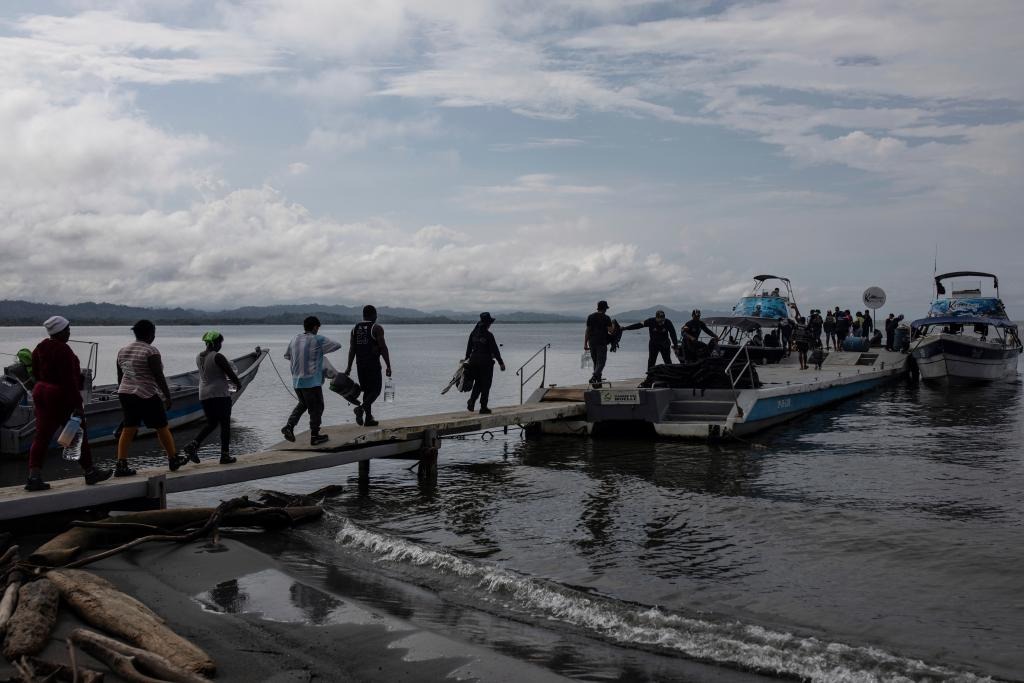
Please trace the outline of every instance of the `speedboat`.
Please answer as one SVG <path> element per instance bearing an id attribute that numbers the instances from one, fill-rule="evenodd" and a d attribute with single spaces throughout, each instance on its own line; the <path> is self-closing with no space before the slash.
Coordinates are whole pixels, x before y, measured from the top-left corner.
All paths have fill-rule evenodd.
<path id="1" fill-rule="evenodd" d="M 99 345 L 95 342 L 75 342 L 89 345 L 88 359 L 83 370 L 84 387 L 82 391 L 88 436 L 91 445 L 113 441 L 116 437 L 123 418 L 116 384 L 93 386 L 92 379 L 96 374 Z M 0 454 L 15 454 L 27 452 L 35 435 L 35 420 L 31 397 L 19 380 L 11 375 L 3 375 L 0 385 Z M 199 397 L 199 369 L 167 377 L 172 404 L 167 413 L 168 423 L 171 429 L 200 421 L 204 416 Z M 237 401 L 256 375 L 260 364 L 268 354 L 268 350 L 257 346 L 253 351 L 232 360 L 242 385 L 231 396 L 233 402 Z M 142 428 L 139 433 L 146 434 L 153 430 Z"/>
<path id="2" fill-rule="evenodd" d="M 752 289 L 733 306 L 731 315 L 706 318 L 705 322 L 716 330 L 719 337 L 718 349 L 724 356 L 734 356 L 746 343 L 746 352 L 755 363 L 777 364 L 786 354 L 782 345 L 780 325 L 785 321 L 795 319 L 799 314 L 790 279 L 783 277 L 764 274 L 754 276 Z M 769 286 L 771 281 L 777 281 L 780 286 Z"/>
<path id="3" fill-rule="evenodd" d="M 936 296 L 926 317 L 911 323 L 912 336 L 911 353 L 923 380 L 928 382 L 952 384 L 980 384 L 1015 377 L 1022 346 L 1017 324 L 1010 320 L 999 294 L 998 278 L 994 274 L 971 271 L 959 271 L 935 276 Z M 981 288 L 955 289 L 948 296 L 944 282 L 958 278 L 991 278 L 995 296 L 982 296 Z"/>

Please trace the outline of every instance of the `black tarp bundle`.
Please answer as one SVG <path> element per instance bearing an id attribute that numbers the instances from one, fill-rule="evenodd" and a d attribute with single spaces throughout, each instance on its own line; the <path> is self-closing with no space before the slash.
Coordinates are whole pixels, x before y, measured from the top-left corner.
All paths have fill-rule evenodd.
<path id="1" fill-rule="evenodd" d="M 709 357 L 690 363 L 654 366 L 648 370 L 646 378 L 640 386 L 646 388 L 657 387 L 711 389 L 730 389 L 732 385 L 725 369 L 729 362 L 729 357 Z M 756 388 L 761 386 L 755 369 L 752 364 L 748 369 L 744 369 L 741 376 L 737 378 L 736 389 Z M 733 364 L 731 370 L 735 376 L 743 366 L 738 362 Z M 750 384 L 753 377 L 753 386 Z"/>

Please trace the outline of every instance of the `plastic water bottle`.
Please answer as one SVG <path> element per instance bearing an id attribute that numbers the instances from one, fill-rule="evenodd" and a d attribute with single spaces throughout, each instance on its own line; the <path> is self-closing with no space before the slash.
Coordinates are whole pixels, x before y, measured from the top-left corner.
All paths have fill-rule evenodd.
<path id="1" fill-rule="evenodd" d="M 391 378 L 386 378 L 383 391 L 383 402 L 394 402 L 396 394 L 394 382 Z"/>
<path id="2" fill-rule="evenodd" d="M 70 444 L 63 449 L 63 458 L 67 461 L 78 461 L 81 456 L 81 451 L 83 440 L 83 432 L 80 428 L 73 437 Z"/>
<path id="3" fill-rule="evenodd" d="M 66 448 L 70 446 L 75 437 L 81 430 L 81 418 L 75 415 L 72 415 L 62 430 L 57 440 L 58 444 Z"/>
<path id="4" fill-rule="evenodd" d="M 588 351 L 584 351 L 581 356 L 581 369 L 588 369 L 592 367 L 592 357 Z"/>

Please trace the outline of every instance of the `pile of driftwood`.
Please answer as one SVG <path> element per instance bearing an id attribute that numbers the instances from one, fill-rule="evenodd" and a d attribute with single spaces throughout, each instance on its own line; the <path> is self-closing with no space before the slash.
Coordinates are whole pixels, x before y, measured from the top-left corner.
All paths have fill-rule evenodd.
<path id="1" fill-rule="evenodd" d="M 266 491 L 259 503 L 242 497 L 224 502 L 216 508 L 182 508 L 129 513 L 95 522 L 74 522 L 72 528 L 49 541 L 24 560 L 10 536 L 0 533 L 0 586 L 4 586 L 0 600 L 0 634 L 3 656 L 14 665 L 19 675 L 7 681 L 39 682 L 64 681 L 87 683 L 103 681 L 103 673 L 82 667 L 76 660 L 77 648 L 97 659 L 124 680 L 144 683 L 175 682 L 189 683 L 205 681 L 216 673 L 216 663 L 201 649 L 169 629 L 159 615 L 106 580 L 79 568 L 145 543 L 160 542 L 186 543 L 209 535 L 216 537 L 221 527 L 248 527 L 279 529 L 321 517 L 323 510 L 315 501 L 336 493 L 334 486 L 307 496 L 291 496 Z M 68 663 L 57 663 L 37 658 L 50 641 L 62 604 L 70 608 L 82 622 L 102 632 L 76 627 L 67 638 Z"/>

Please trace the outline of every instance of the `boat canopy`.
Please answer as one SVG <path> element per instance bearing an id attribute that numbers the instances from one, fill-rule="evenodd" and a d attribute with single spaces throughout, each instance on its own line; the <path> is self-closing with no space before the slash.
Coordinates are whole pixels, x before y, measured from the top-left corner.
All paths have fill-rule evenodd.
<path id="1" fill-rule="evenodd" d="M 995 274 L 973 271 L 957 271 L 935 276 L 936 291 L 940 295 L 944 295 L 946 291 L 942 281 L 947 279 L 951 279 L 959 277 L 972 277 L 970 276 L 992 278 L 995 288 L 998 290 L 999 285 L 997 276 Z"/>
<path id="2" fill-rule="evenodd" d="M 945 298 L 937 299 L 932 303 L 928 312 L 928 317 L 983 317 L 995 319 L 1008 319 L 1004 304 L 999 298 L 991 297 L 965 297 L 963 298 Z"/>
<path id="3" fill-rule="evenodd" d="M 765 274 L 754 276 L 754 280 L 762 283 L 767 280 L 773 279 L 777 279 L 790 284 L 790 280 L 788 278 Z"/>
<path id="4" fill-rule="evenodd" d="M 930 326 L 945 325 L 970 325 L 977 324 L 1003 328 L 1016 331 L 1017 327 L 1016 323 L 1007 319 L 999 319 L 974 315 L 954 315 L 950 316 L 942 316 L 928 317 L 916 320 L 911 323 L 911 328 L 916 329 Z"/>

